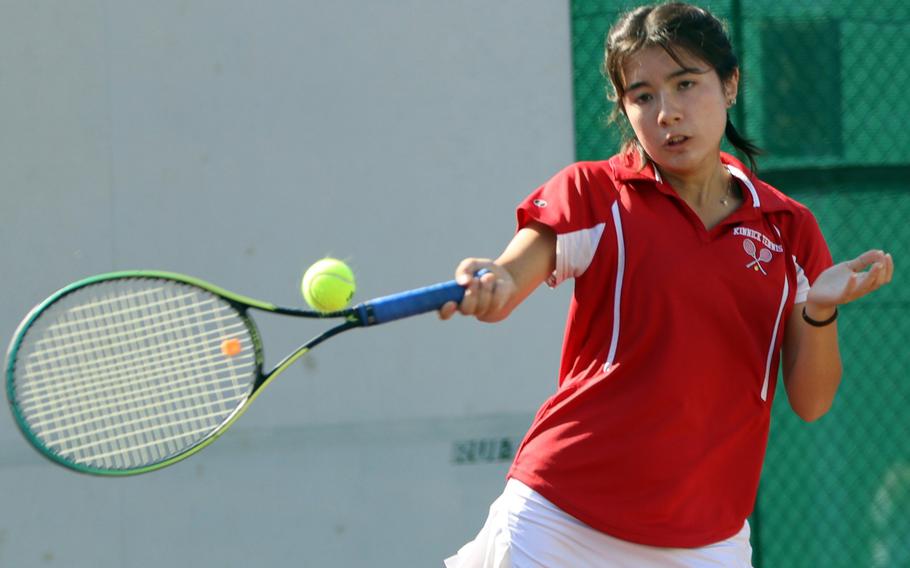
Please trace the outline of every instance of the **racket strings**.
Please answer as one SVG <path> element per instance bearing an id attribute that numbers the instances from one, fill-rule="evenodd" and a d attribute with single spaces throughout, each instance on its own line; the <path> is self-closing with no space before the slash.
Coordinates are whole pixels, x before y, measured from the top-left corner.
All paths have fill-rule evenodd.
<path id="1" fill-rule="evenodd" d="M 33 397 L 42 396 L 52 404 L 57 403 L 58 413 L 51 423 L 63 422 L 63 427 L 56 430 L 71 429 L 82 435 L 85 430 L 76 430 L 65 410 L 70 407 L 84 408 L 85 393 L 68 391 L 66 400 L 60 397 L 60 388 L 68 386 L 65 382 L 58 382 L 61 378 L 65 381 L 69 373 L 46 373 L 38 374 L 52 368 L 56 361 L 52 359 L 45 362 L 46 352 L 36 349 L 33 358 L 27 359 L 26 367 L 32 375 L 46 377 L 41 381 L 34 381 L 26 387 L 19 389 Z M 64 314 L 62 325 L 48 325 L 46 340 L 37 343 L 64 341 L 60 330 L 66 328 L 76 328 L 81 336 L 90 337 L 81 328 L 81 322 L 77 319 L 73 320 L 82 310 L 77 308 Z M 90 369 L 87 362 L 92 354 L 81 350 L 70 352 L 69 356 L 75 354 L 76 372 L 81 368 Z M 32 414 L 29 418 L 34 428 L 49 441 L 54 439 L 47 437 L 45 425 Z M 100 312 L 107 302 L 94 302 Z M 114 318 L 112 316 L 108 331 L 113 326 Z M 91 319 L 91 324 L 97 324 L 97 317 Z M 56 387 L 48 390 L 47 383 Z M 70 401 L 70 404 L 58 403 L 61 401 Z M 60 445 L 59 440 L 54 440 L 56 446 Z M 34 365 L 28 365 L 32 362 L 38 362 Z M 91 408 L 94 414 L 95 409 Z M 99 418 L 104 419 L 103 415 Z"/>
<path id="2" fill-rule="evenodd" d="M 240 314 L 224 300 L 204 290 L 167 280 L 127 279 L 98 283 L 75 291 L 44 311 L 23 339 L 15 371 L 15 388 L 18 405 L 32 431 L 50 451 L 78 464 L 109 469 L 131 469 L 163 461 L 194 446 L 229 418 L 249 395 L 257 369 L 252 337 Z M 240 355 L 226 356 L 219 347 L 225 338 L 238 338 L 242 347 Z"/>
<path id="3" fill-rule="evenodd" d="M 195 386 L 197 379 L 189 378 L 168 382 L 165 386 L 159 385 L 130 389 L 128 398 L 116 392 L 111 392 L 111 387 L 125 387 L 134 384 L 133 379 L 127 378 L 118 384 L 83 392 L 71 391 L 70 395 L 94 396 L 91 407 L 87 409 L 82 405 L 71 402 L 55 406 L 49 402 L 42 405 L 35 405 L 32 409 L 45 408 L 39 412 L 31 412 L 30 418 L 34 424 L 41 425 L 43 419 L 53 416 L 62 416 L 65 411 L 73 410 L 64 416 L 69 419 L 74 419 L 80 416 L 104 412 L 106 418 L 121 416 L 128 410 L 115 411 L 119 408 L 123 408 L 124 404 L 133 403 L 139 404 L 148 397 L 166 393 L 170 397 L 170 402 L 175 404 L 198 396 Z M 236 383 L 233 377 L 210 380 L 212 386 L 227 382 L 233 387 Z M 178 369 L 164 368 L 160 372 L 179 371 Z M 44 430 L 49 434 L 66 428 Z M 190 392 L 188 396 L 178 396 L 183 392 Z M 199 368 L 205 372 L 205 367 Z M 144 407 L 137 407 L 138 411 Z M 252 359 L 251 355 L 246 359 Z"/>
<path id="4" fill-rule="evenodd" d="M 142 412 L 150 407 L 147 405 L 143 407 L 135 407 L 131 408 L 132 414 L 139 413 L 139 418 L 128 422 L 132 424 L 146 421 L 147 416 L 142 415 L 148 412 Z M 129 433 L 143 441 L 143 435 L 149 431 L 148 428 L 141 430 L 137 430 Z M 129 436 L 119 435 L 107 440 L 109 442 L 117 441 L 129 438 Z M 82 445 L 84 446 L 72 447 L 70 449 L 71 451 L 78 452 L 91 445 Z M 63 439 L 55 441 L 59 444 L 71 440 L 80 438 L 78 436 L 73 436 L 68 439 Z M 135 320 L 132 334 L 135 334 L 135 330 L 142 322 L 139 320 Z M 119 313 L 108 314 L 114 318 L 122 317 L 123 310 Z M 101 428 L 102 431 L 111 431 L 113 427 Z M 147 447 L 148 443 L 139 444 L 143 447 Z M 88 356 L 88 353 L 82 353 L 83 356 Z M 99 443 L 103 442 L 105 440 L 101 440 L 96 442 Z M 75 424 L 71 424 L 71 426 L 79 426 Z M 102 416 L 102 418 L 108 418 L 110 417 Z M 95 325 L 95 321 L 90 322 Z M 126 301 L 130 301 L 128 297 Z M 123 415 L 123 412 L 118 413 Z M 125 400 L 122 402 L 129 402 Z M 121 321 L 116 323 L 122 323 Z M 167 426 L 166 424 L 161 426 Z"/>
<path id="5" fill-rule="evenodd" d="M 197 335 L 195 343 L 191 345 L 178 342 L 169 342 L 168 348 L 142 348 L 131 350 L 136 363 L 130 368 L 131 374 L 125 376 L 122 355 L 118 354 L 94 359 L 95 366 L 77 378 L 72 378 L 72 373 L 85 371 L 85 365 L 78 361 L 71 364 L 53 366 L 43 361 L 32 369 L 34 375 L 43 377 L 28 384 L 30 392 L 38 396 L 59 387 L 61 380 L 66 380 L 68 393 L 95 397 L 93 402 L 101 402 L 108 398 L 120 398 L 112 389 L 134 384 L 134 376 L 160 374 L 164 368 L 173 373 L 180 373 L 190 370 L 197 372 L 206 372 L 221 369 L 224 364 L 224 355 L 210 350 L 206 356 L 194 357 L 197 353 L 191 349 L 205 349 L 206 343 L 201 340 L 215 341 L 229 333 L 235 334 L 246 330 L 242 324 L 234 324 L 221 331 L 211 331 L 206 335 Z M 33 416 L 38 417 L 48 413 L 57 413 L 62 409 L 49 401 L 43 405 L 38 404 L 33 409 L 48 408 L 45 412 L 36 412 Z M 173 381 L 167 384 L 169 391 L 180 384 L 196 384 L 195 378 L 190 377 L 180 381 Z M 251 351 L 237 356 L 237 362 L 250 362 L 255 357 Z M 150 356 L 168 357 L 159 361 Z M 143 392 L 134 388 L 132 392 L 137 393 Z"/>
<path id="6" fill-rule="evenodd" d="M 82 322 L 64 322 L 48 328 L 48 333 L 54 333 L 53 338 L 45 338 L 36 343 L 35 356 L 40 357 L 43 364 L 51 365 L 65 359 L 69 359 L 74 349 L 80 349 L 83 355 L 88 356 L 116 349 L 132 349 L 136 343 L 145 344 L 155 339 L 178 331 L 179 326 L 184 325 L 191 330 L 198 324 L 195 314 L 178 316 L 175 311 L 171 310 L 173 317 L 165 320 L 160 319 L 166 312 L 160 314 L 131 317 L 126 309 L 110 313 L 105 336 L 110 342 L 105 345 L 96 345 L 94 337 L 87 337 L 85 330 L 87 326 L 96 325 L 102 322 L 97 316 L 92 318 L 94 323 Z M 144 326 L 146 332 L 141 336 L 135 336 L 136 326 Z M 82 329 L 74 329 L 62 334 L 58 332 L 62 329 L 79 325 Z M 223 319 L 236 320 L 236 315 L 226 314 Z M 123 322 L 111 321 L 112 318 L 129 318 Z M 107 360 L 117 363 L 116 353 Z M 137 355 L 143 354 L 143 348 L 132 351 Z M 152 343 L 145 351 L 152 351 L 156 346 Z M 66 370 L 66 365 L 57 365 L 58 370 Z M 97 362 L 105 362 L 104 356 L 97 358 Z M 214 305 L 214 299 L 206 303 Z M 140 308 L 132 308 L 133 313 Z M 213 323 L 218 319 L 212 318 Z"/>

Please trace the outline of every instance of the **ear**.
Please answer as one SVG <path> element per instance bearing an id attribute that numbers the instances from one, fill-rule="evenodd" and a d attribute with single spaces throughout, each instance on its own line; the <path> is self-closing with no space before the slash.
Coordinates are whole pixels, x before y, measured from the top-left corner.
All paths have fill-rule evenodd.
<path id="1" fill-rule="evenodd" d="M 740 76 L 739 67 L 733 69 L 733 71 L 728 79 L 724 82 L 723 87 L 724 94 L 727 101 L 727 107 L 729 108 L 735 104 L 738 92 L 738 87 Z"/>

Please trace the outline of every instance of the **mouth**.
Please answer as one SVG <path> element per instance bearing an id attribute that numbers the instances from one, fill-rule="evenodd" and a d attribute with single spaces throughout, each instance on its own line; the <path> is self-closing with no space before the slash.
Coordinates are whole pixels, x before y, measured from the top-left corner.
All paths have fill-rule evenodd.
<path id="1" fill-rule="evenodd" d="M 683 144 L 690 139 L 688 136 L 682 135 L 674 135 L 668 136 L 665 140 L 664 145 L 668 147 L 677 147 Z"/>

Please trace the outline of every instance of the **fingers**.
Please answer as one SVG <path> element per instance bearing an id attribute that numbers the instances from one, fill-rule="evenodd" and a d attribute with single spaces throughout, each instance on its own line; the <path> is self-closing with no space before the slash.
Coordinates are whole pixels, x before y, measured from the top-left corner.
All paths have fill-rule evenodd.
<path id="1" fill-rule="evenodd" d="M 473 258 L 466 258 L 460 262 L 455 271 L 455 279 L 457 283 L 465 287 L 465 294 L 460 304 L 451 303 L 456 307 L 448 308 L 452 313 L 445 312 L 449 316 L 443 319 L 447 319 L 456 311 L 460 311 L 464 314 L 471 315 L 475 313 L 477 306 L 481 290 L 481 280 L 475 277 L 476 272 L 485 268 L 489 270 L 489 266 L 493 264 L 491 260 L 487 259 Z M 442 310 L 440 315 L 443 316 Z"/>
<path id="2" fill-rule="evenodd" d="M 510 294 L 509 282 L 501 274 L 502 269 L 493 265 L 486 268 L 490 271 L 479 277 L 473 277 L 465 292 L 464 298 L 458 307 L 458 311 L 465 315 L 471 315 L 483 320 L 499 312 L 504 306 Z"/>
<path id="3" fill-rule="evenodd" d="M 873 281 L 871 285 L 870 291 L 874 290 L 890 282 L 893 275 L 893 260 L 890 254 L 885 253 L 880 260 L 876 261 L 869 270 L 869 278 Z"/>
<path id="4" fill-rule="evenodd" d="M 484 314 L 489 310 L 496 284 L 496 279 L 494 273 L 487 273 L 480 277 L 475 277 L 465 292 L 465 296 L 460 305 L 460 311 L 466 315 L 475 315 L 479 316 Z"/>
<path id="5" fill-rule="evenodd" d="M 894 268 L 893 259 L 890 254 L 880 250 L 871 250 L 852 260 L 845 263 L 850 270 L 854 272 L 850 277 L 845 292 L 847 302 L 855 300 L 878 289 L 882 286 L 891 282 Z"/>
<path id="6" fill-rule="evenodd" d="M 886 256 L 884 252 L 880 250 L 869 250 L 857 257 L 846 262 L 848 267 L 855 272 L 858 272 L 864 270 L 874 263 L 879 262 Z"/>
<path id="7" fill-rule="evenodd" d="M 885 265 L 885 275 L 884 284 L 890 283 L 892 279 L 893 275 L 894 267 L 893 259 L 890 253 L 886 253 L 884 261 Z"/>
<path id="8" fill-rule="evenodd" d="M 819 305 L 835 305 L 849 303 L 866 295 L 891 282 L 894 269 L 894 263 L 890 254 L 880 250 L 870 250 L 853 259 L 839 263 L 827 269 L 820 274 L 810 289 L 807 300 Z"/>
<path id="9" fill-rule="evenodd" d="M 451 301 L 453 302 L 448 302 L 441 307 L 438 312 L 439 318 L 442 320 L 447 320 L 451 318 L 457 310 L 458 306 L 457 302 Z"/>
<path id="10" fill-rule="evenodd" d="M 457 312 L 476 317 L 487 322 L 495 319 L 496 314 L 502 311 L 511 297 L 515 287 L 509 272 L 489 259 L 473 258 L 467 258 L 458 265 L 455 272 L 455 281 L 465 287 L 465 294 L 459 305 L 451 301 L 438 310 L 439 319 L 448 320 Z M 488 271 L 481 276 L 475 276 L 482 268 Z"/>
<path id="11" fill-rule="evenodd" d="M 485 268 L 489 270 L 493 263 L 491 259 L 473 258 L 466 258 L 460 262 L 455 271 L 455 279 L 461 286 L 468 286 L 474 279 L 474 275 L 480 270 Z"/>
<path id="12" fill-rule="evenodd" d="M 880 265 L 875 264 L 868 271 L 852 274 L 845 294 L 850 302 L 857 299 L 872 291 L 877 287 L 877 283 L 881 269 Z"/>

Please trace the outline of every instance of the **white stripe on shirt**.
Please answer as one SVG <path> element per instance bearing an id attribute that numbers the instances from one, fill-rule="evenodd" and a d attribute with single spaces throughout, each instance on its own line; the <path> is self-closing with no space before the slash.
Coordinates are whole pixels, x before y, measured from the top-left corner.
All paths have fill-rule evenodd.
<path id="1" fill-rule="evenodd" d="M 624 275 L 625 261 L 625 255 L 624 238 L 621 219 L 619 212 L 619 203 L 617 200 L 611 208 L 616 233 L 617 245 L 617 259 L 616 280 L 614 290 L 613 323 L 613 328 L 610 346 L 606 362 L 604 366 L 604 371 L 608 373 L 613 364 L 615 359 L 618 341 L 620 326 L 620 315 L 622 284 Z"/>
<path id="2" fill-rule="evenodd" d="M 557 235 L 556 252 L 556 268 L 547 281 L 548 286 L 555 287 L 567 279 L 581 276 L 590 265 L 596 252 L 605 227 L 605 223 L 601 223 L 593 227 Z"/>

